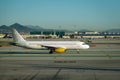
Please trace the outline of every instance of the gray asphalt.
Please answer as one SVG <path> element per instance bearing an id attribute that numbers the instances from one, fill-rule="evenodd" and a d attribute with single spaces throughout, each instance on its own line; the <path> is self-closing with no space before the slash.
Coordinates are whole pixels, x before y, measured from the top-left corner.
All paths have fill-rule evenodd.
<path id="1" fill-rule="evenodd" d="M 45 50 L 33 50 L 16 47 L 13 46 L 9 47 L 1 47 L 0 50 L 0 80 L 120 80 L 120 45 L 118 44 L 99 44 L 94 47 L 89 48 L 91 49 L 85 50 L 81 50 L 78 52 L 75 50 L 70 50 L 66 52 L 63 54 L 48 54 L 49 51 Z"/>

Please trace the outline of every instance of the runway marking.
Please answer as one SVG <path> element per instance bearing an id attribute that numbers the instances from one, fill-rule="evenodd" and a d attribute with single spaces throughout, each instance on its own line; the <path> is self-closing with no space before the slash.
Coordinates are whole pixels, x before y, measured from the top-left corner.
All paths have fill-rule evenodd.
<path id="1" fill-rule="evenodd" d="M 10 55 L 0 55 L 0 58 L 5 57 L 120 57 L 120 54 L 90 54 L 92 55 L 84 54 L 85 55 L 81 54 L 76 54 L 72 55 L 70 54 L 64 55 L 66 54 L 60 55 L 56 55 L 58 54 L 52 55 L 47 54 L 49 55 L 41 55 L 43 54 L 39 55 L 26 55 L 22 54 L 20 55 L 15 54 L 17 55 L 12 54 Z"/>
<path id="2" fill-rule="evenodd" d="M 54 63 L 76 63 L 76 61 L 74 60 L 68 60 L 70 61 L 66 60 L 67 61 L 63 60 L 58 60 L 60 61 L 54 61 Z"/>

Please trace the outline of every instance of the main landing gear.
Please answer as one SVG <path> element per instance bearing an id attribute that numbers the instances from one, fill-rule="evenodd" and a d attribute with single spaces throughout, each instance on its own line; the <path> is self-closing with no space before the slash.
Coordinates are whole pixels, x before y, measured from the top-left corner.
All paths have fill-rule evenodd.
<path id="1" fill-rule="evenodd" d="M 52 49 L 50 49 L 49 54 L 53 54 L 54 50 Z"/>

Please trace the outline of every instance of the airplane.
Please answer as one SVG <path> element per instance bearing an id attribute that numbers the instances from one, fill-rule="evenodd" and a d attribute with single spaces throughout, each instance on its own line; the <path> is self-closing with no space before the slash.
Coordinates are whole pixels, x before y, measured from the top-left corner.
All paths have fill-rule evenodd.
<path id="1" fill-rule="evenodd" d="M 21 47 L 33 49 L 46 50 L 50 50 L 49 53 L 50 54 L 55 53 L 53 52 L 59 53 L 63 53 L 67 50 L 73 49 L 77 50 L 82 49 L 86 49 L 90 48 L 90 46 L 86 44 L 84 43 L 86 42 L 76 41 L 28 41 L 23 38 L 18 32 L 16 29 L 14 29 L 12 30 L 13 42 L 12 41 L 13 45 L 15 45 Z"/>

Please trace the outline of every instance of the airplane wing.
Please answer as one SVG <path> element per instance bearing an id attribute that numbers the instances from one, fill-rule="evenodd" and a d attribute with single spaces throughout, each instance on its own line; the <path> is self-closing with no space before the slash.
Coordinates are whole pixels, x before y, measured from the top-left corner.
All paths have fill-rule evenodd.
<path id="1" fill-rule="evenodd" d="M 49 49 L 61 48 L 67 49 L 65 48 L 67 47 L 56 45 L 40 45 Z"/>

